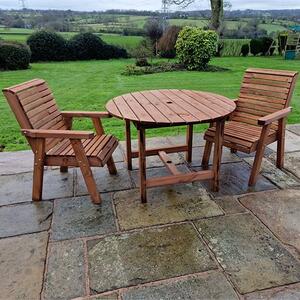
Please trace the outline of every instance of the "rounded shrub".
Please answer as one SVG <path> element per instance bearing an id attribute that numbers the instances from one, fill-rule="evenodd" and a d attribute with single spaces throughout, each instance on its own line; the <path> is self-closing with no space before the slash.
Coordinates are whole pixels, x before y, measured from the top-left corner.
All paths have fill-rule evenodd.
<path id="1" fill-rule="evenodd" d="M 241 48 L 241 54 L 244 58 L 245 57 L 249 55 L 250 49 L 249 44 L 243 44 Z"/>
<path id="2" fill-rule="evenodd" d="M 98 36 L 92 33 L 81 33 L 72 37 L 69 42 L 69 47 L 72 53 L 74 59 L 80 60 L 99 59 L 107 59 L 108 57 L 108 53 L 105 48 L 105 44 L 102 39 Z"/>
<path id="3" fill-rule="evenodd" d="M 250 42 L 250 50 L 251 54 L 253 54 L 255 56 L 261 53 L 262 53 L 262 40 L 260 39 L 252 39 Z"/>
<path id="4" fill-rule="evenodd" d="M 268 52 L 273 42 L 273 39 L 270 37 L 263 37 L 261 38 L 262 50 L 261 48 L 262 55 L 266 55 Z"/>
<path id="5" fill-rule="evenodd" d="M 67 59 L 68 52 L 66 40 L 60 35 L 56 33 L 42 30 L 43 31 L 38 31 L 34 33 L 28 38 L 27 43 L 29 46 L 32 54 L 31 59 L 32 62 L 41 61 L 61 61 Z"/>
<path id="6" fill-rule="evenodd" d="M 201 70 L 206 69 L 209 62 L 212 57 L 216 51 L 216 47 L 218 39 L 217 33 L 215 31 L 207 30 L 206 31 L 196 27 L 191 27 L 187 26 L 182 29 L 179 34 L 176 44 L 176 50 L 178 58 L 180 63 L 184 64 L 185 67 L 190 70 Z"/>
<path id="7" fill-rule="evenodd" d="M 28 69 L 29 67 L 31 55 L 30 50 L 26 45 L 17 43 L 7 42 L 0 42 L 0 69 L 5 70 L 15 70 Z"/>

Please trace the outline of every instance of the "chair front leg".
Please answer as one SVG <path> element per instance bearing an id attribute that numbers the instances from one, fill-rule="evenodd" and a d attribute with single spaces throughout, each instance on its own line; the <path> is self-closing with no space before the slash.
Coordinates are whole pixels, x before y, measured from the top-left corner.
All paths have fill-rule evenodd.
<path id="1" fill-rule="evenodd" d="M 278 132 L 277 151 L 277 157 L 276 164 L 277 168 L 282 169 L 284 166 L 284 161 L 285 143 L 285 126 L 286 120 L 284 119 L 280 119 L 278 125 Z"/>
<path id="2" fill-rule="evenodd" d="M 73 119 L 72 117 L 64 117 L 64 121 L 67 129 L 70 130 L 72 129 Z M 60 172 L 63 173 L 67 173 L 68 171 L 68 166 L 61 166 L 60 168 Z"/>
<path id="3" fill-rule="evenodd" d="M 266 142 L 269 132 L 271 125 L 272 124 L 268 124 L 263 127 L 257 149 L 254 162 L 249 180 L 249 186 L 251 186 L 255 185 L 257 181 L 257 177 L 260 171 L 262 161 L 266 146 Z"/>
<path id="4" fill-rule="evenodd" d="M 101 198 L 99 192 L 98 192 L 95 180 L 88 160 L 85 153 L 81 140 L 73 140 L 72 138 L 71 142 L 78 164 L 80 168 L 87 187 L 89 193 L 94 204 L 100 204 L 101 202 Z"/>
<path id="5" fill-rule="evenodd" d="M 45 152 L 45 139 L 40 138 L 34 140 L 34 146 L 35 144 L 34 153 L 34 164 L 33 177 L 32 198 L 33 201 L 38 201 L 42 200 L 43 180 L 44 172 Z"/>

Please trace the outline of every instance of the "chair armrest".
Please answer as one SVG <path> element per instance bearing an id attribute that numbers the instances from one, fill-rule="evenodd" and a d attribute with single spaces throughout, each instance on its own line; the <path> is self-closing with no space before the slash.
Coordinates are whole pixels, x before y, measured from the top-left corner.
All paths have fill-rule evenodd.
<path id="1" fill-rule="evenodd" d="M 92 132 L 86 131 L 82 131 L 62 130 L 53 130 L 33 129 L 22 129 L 22 133 L 27 137 L 34 138 L 57 138 L 78 139 L 90 139 L 94 137 L 94 133 Z"/>
<path id="2" fill-rule="evenodd" d="M 78 118 L 82 117 L 93 118 L 109 118 L 112 116 L 107 112 L 97 112 L 79 111 L 63 111 L 61 112 L 63 117 L 68 118 L 78 117 Z"/>
<path id="3" fill-rule="evenodd" d="M 275 121 L 277 121 L 284 118 L 288 116 L 288 115 L 292 110 L 292 108 L 290 107 L 283 109 L 268 115 L 260 118 L 258 120 L 258 125 L 262 125 L 262 126 L 271 124 L 272 123 Z"/>

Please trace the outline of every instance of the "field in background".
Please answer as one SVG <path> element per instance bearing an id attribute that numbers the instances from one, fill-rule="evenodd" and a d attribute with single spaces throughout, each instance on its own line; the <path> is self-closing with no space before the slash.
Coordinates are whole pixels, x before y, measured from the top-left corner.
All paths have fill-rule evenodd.
<path id="1" fill-rule="evenodd" d="M 131 60 L 86 61 L 51 63 L 35 63 L 29 70 L 5 72 L 0 73 L 0 89 L 35 78 L 41 78 L 46 79 L 53 91 L 61 110 L 83 110 L 100 111 L 104 109 L 107 101 L 115 96 L 132 91 L 164 88 L 191 89 L 215 92 L 231 98 L 237 98 L 243 74 L 246 68 L 251 67 L 296 70 L 300 70 L 300 61 L 287 61 L 279 57 L 223 57 L 213 59 L 212 64 L 231 69 L 224 72 L 192 72 L 184 71 L 129 77 L 121 75 L 126 65 L 134 62 Z M 0 95 L 0 109 L 1 113 L 0 124 L 0 143 L 6 146 L 6 151 L 28 149 L 25 139 L 21 136 L 18 125 L 4 97 Z M 114 134 L 120 139 L 124 139 L 124 125 L 122 121 L 115 119 L 107 119 L 105 123 L 105 129 L 109 132 Z M 293 112 L 289 119 L 290 123 L 299 123 L 300 115 L 300 81 L 298 81 L 293 100 Z M 161 129 L 147 132 L 148 136 L 163 135 L 172 135 L 185 132 L 183 128 L 175 129 Z M 93 128 L 90 121 L 83 119 L 75 123 L 75 128 L 89 130 Z M 203 130 L 202 126 L 198 126 L 197 131 Z M 136 137 L 136 131 L 133 136 Z"/>

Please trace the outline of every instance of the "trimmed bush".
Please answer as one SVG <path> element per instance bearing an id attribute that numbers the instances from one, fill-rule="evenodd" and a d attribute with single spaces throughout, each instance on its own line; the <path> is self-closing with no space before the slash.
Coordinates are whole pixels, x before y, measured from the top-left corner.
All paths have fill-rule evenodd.
<path id="1" fill-rule="evenodd" d="M 35 62 L 38 61 L 62 61 L 67 59 L 68 52 L 66 40 L 60 35 L 56 33 L 42 30 L 44 31 L 39 31 L 34 33 L 28 38 L 27 43 L 29 46 L 32 54 L 31 57 L 31 61 Z"/>
<path id="2" fill-rule="evenodd" d="M 178 58 L 180 63 L 184 64 L 188 70 L 202 70 L 206 69 L 209 62 L 212 57 L 216 51 L 216 47 L 218 39 L 217 32 L 209 30 L 205 31 L 199 28 L 187 26 L 182 29 L 179 34 L 176 44 L 176 50 Z"/>
<path id="3" fill-rule="evenodd" d="M 176 26 L 170 26 L 166 31 L 160 39 L 158 43 L 158 48 L 160 56 L 164 58 L 175 58 L 176 54 L 176 50 L 175 47 L 178 36 L 181 29 L 180 27 Z"/>
<path id="4" fill-rule="evenodd" d="M 262 55 L 266 55 L 268 52 L 273 42 L 273 39 L 270 37 L 262 37 L 261 40 L 262 46 L 261 44 L 262 48 L 261 50 L 262 54 Z"/>
<path id="5" fill-rule="evenodd" d="M 72 58 L 78 60 L 103 59 L 108 59 L 109 57 L 109 51 L 110 50 L 106 49 L 106 45 L 100 37 L 92 33 L 82 33 L 74 36 L 70 39 L 69 44 L 69 48 L 72 54 Z"/>
<path id="6" fill-rule="evenodd" d="M 255 56 L 261 53 L 262 51 L 262 40 L 260 39 L 252 39 L 250 42 L 250 50 L 251 54 L 253 54 Z"/>
<path id="7" fill-rule="evenodd" d="M 241 51 L 241 55 L 244 57 L 248 56 L 250 51 L 250 49 L 249 44 L 244 44 L 243 46 L 242 44 Z"/>
<path id="8" fill-rule="evenodd" d="M 28 69 L 29 67 L 31 54 L 29 49 L 26 45 L 17 43 L 7 42 L 0 42 L 0 69 L 5 70 L 15 70 Z"/>

